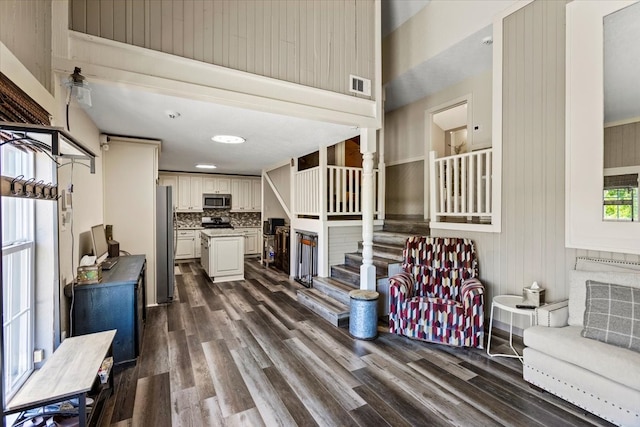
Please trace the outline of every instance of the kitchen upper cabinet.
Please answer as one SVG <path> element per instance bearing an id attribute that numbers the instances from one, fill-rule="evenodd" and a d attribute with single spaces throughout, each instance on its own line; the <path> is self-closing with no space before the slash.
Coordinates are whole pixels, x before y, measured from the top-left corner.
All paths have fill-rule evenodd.
<path id="1" fill-rule="evenodd" d="M 252 190 L 251 194 L 251 198 L 252 210 L 257 211 L 261 211 L 262 207 L 262 184 L 261 179 L 252 180 L 251 188 Z"/>
<path id="2" fill-rule="evenodd" d="M 261 210 L 261 183 L 260 179 L 250 178 L 238 178 L 231 181 L 232 211 L 236 211 L 253 212 Z"/>
<path id="3" fill-rule="evenodd" d="M 159 175 L 158 186 L 167 186 L 172 188 L 172 205 L 175 211 L 178 206 L 178 181 L 177 176 L 173 175 Z"/>
<path id="4" fill-rule="evenodd" d="M 178 204 L 177 209 L 180 211 L 191 211 L 202 212 L 202 193 L 203 195 L 202 186 L 202 177 L 196 176 L 178 175 Z"/>
<path id="5" fill-rule="evenodd" d="M 251 207 L 250 200 L 250 180 L 246 179 L 232 179 L 232 206 L 231 211 L 249 211 Z"/>
<path id="6" fill-rule="evenodd" d="M 208 194 L 231 194 L 231 179 L 226 177 L 208 177 L 203 179 L 203 193 Z"/>

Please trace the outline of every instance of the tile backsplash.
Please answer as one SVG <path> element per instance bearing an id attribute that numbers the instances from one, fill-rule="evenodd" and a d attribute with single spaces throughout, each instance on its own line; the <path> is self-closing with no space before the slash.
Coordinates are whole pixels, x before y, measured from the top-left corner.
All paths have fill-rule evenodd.
<path id="1" fill-rule="evenodd" d="M 230 210 L 224 209 L 216 209 L 214 210 L 204 210 L 204 212 L 188 213 L 178 212 L 177 215 L 176 224 L 178 228 L 197 227 L 201 226 L 201 218 L 204 216 L 219 217 L 224 216 L 228 216 L 232 225 L 237 228 L 244 227 L 261 227 L 261 212 L 230 212 Z"/>

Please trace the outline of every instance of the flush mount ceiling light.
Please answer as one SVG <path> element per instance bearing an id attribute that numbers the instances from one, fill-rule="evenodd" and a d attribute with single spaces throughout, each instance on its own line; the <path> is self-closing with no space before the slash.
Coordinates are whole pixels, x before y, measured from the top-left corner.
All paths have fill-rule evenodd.
<path id="1" fill-rule="evenodd" d="M 169 110 L 165 112 L 166 116 L 170 119 L 175 119 L 179 118 L 181 114 L 178 112 Z"/>
<path id="2" fill-rule="evenodd" d="M 198 164 L 197 163 L 196 168 L 205 169 L 213 169 L 217 168 L 217 166 L 212 164 Z"/>
<path id="3" fill-rule="evenodd" d="M 238 136 L 228 135 L 217 135 L 210 138 L 215 142 L 216 142 L 228 144 L 240 144 L 245 142 L 246 140 L 243 138 Z"/>

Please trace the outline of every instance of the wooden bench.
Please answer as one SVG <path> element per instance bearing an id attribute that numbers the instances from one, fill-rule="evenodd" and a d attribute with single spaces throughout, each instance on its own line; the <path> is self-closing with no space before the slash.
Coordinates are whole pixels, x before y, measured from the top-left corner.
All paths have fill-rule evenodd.
<path id="1" fill-rule="evenodd" d="M 92 390 L 97 379 L 98 372 L 104 359 L 112 354 L 112 343 L 117 331 L 111 330 L 103 332 L 67 338 L 46 362 L 42 368 L 34 372 L 12 399 L 6 405 L 5 414 L 10 414 L 65 401 L 74 398 L 78 398 L 78 406 L 79 426 L 87 426 L 86 397 L 88 392 Z M 107 396 L 101 396 L 94 400 L 93 408 L 90 418 L 95 419 L 94 411 L 98 408 L 99 400 L 104 400 Z M 107 388 L 109 395 L 113 387 L 113 379 L 110 373 Z M 46 412 L 37 415 L 47 416 Z"/>

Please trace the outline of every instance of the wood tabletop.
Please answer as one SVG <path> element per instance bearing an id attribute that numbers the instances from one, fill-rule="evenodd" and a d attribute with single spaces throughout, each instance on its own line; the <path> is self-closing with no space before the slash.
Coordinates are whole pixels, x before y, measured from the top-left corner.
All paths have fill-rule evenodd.
<path id="1" fill-rule="evenodd" d="M 14 411 L 49 403 L 57 402 L 90 390 L 91 389 L 103 360 L 107 354 L 117 331 L 111 330 L 103 332 L 67 338 L 44 364 L 42 368 L 34 372 L 23 386 L 7 405 L 7 411 Z"/>

